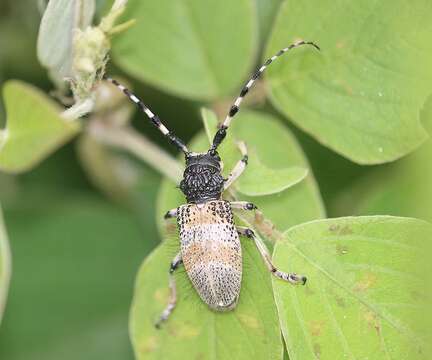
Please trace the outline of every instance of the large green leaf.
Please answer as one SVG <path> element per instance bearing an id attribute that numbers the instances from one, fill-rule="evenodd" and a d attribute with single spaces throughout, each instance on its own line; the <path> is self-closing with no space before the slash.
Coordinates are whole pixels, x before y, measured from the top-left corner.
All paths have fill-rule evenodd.
<path id="1" fill-rule="evenodd" d="M 133 287 L 134 276 L 142 259 L 150 250 L 149 242 L 158 235 L 147 228 L 145 234 L 129 211 L 122 210 L 93 195 L 74 192 L 69 188 L 60 187 L 63 191 L 61 195 L 54 195 L 53 186 L 48 189 L 38 189 L 39 202 L 33 200 L 31 204 L 18 204 L 12 209 L 5 208 L 5 215 L 11 242 L 15 268 L 4 318 L 0 331 L 0 358 L 9 360 L 30 359 L 55 360 L 133 359 L 128 337 L 128 313 Z"/>
<path id="2" fill-rule="evenodd" d="M 149 0 L 129 0 L 125 17 L 137 19 L 136 25 L 114 40 L 113 55 L 116 63 L 124 70 L 136 77 L 162 89 L 184 97 L 199 99 L 208 99 L 226 95 L 240 86 L 240 82 L 249 74 L 256 47 L 256 17 L 252 0 L 239 0 L 234 2 L 227 0 L 213 0 L 204 2 L 199 0 L 161 0 L 156 2 Z"/>
<path id="3" fill-rule="evenodd" d="M 139 272 L 136 285 L 131 315 L 131 336 L 137 359 L 234 359 L 267 359 L 272 360 L 281 359 L 283 350 L 276 310 L 271 288 L 270 278 L 253 243 L 247 240 L 242 244 L 243 251 L 244 269 L 241 294 L 238 306 L 234 311 L 223 313 L 214 313 L 200 299 L 190 283 L 185 271 L 180 270 L 175 275 L 179 296 L 176 308 L 169 319 L 159 330 L 153 326 L 168 301 L 168 270 L 170 262 L 179 248 L 178 240 L 173 238 L 166 241 L 147 258 Z"/>
<path id="4" fill-rule="evenodd" d="M 79 124 L 75 122 L 68 122 L 60 117 L 60 108 L 42 92 L 31 86 L 19 81 L 8 81 L 3 88 L 5 105 L 7 114 L 7 121 L 6 128 L 0 131 L 0 170 L 15 173 L 27 170 L 35 166 L 55 150 L 77 134 L 80 128 Z"/>
<path id="5" fill-rule="evenodd" d="M 9 285 L 10 276 L 11 272 L 11 267 L 10 252 L 8 240 L 5 225 L 3 219 L 1 208 L 0 209 L 0 325 L 1 323 L 3 313 L 6 303 Z"/>
<path id="6" fill-rule="evenodd" d="M 314 136 L 317 140 L 353 161 L 364 164 L 382 163 L 396 159 L 418 147 L 428 136 L 420 121 L 420 111 L 431 91 L 432 69 L 429 65 L 432 61 L 432 45 L 429 39 L 432 28 L 429 15 L 432 9 L 432 4 L 428 0 L 402 1 L 380 1 L 370 0 L 351 2 L 343 0 L 325 0 L 300 2 L 291 1 L 285 2 L 277 20 L 267 51 L 267 56 L 299 38 L 315 41 L 322 49 L 321 55 L 309 48 L 296 49 L 269 69 L 270 98 L 273 104 L 301 128 Z"/>
<path id="7" fill-rule="evenodd" d="M 308 281 L 305 291 L 299 291 L 278 280 L 273 280 L 273 285 L 283 334 L 291 360 L 306 359 L 427 359 L 425 352 L 425 335 L 428 328 L 427 321 L 421 321 L 427 315 L 424 308 L 427 302 L 424 266 L 431 239 L 431 225 L 417 219 L 379 216 L 373 217 L 343 218 L 315 221 L 294 227 L 286 232 L 283 240 L 276 244 L 273 257 L 276 265 L 286 266 L 288 260 L 290 268 L 307 275 Z"/>

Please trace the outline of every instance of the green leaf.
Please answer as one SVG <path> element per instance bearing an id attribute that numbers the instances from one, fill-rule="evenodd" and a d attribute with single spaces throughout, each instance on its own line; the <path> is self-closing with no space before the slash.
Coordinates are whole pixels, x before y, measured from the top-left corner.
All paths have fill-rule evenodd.
<path id="1" fill-rule="evenodd" d="M 113 45 L 113 56 L 116 63 L 130 74 L 159 88 L 183 97 L 198 99 L 212 99 L 227 94 L 240 87 L 240 82 L 246 78 L 254 61 L 257 40 L 256 35 L 257 22 L 252 0 L 239 0 L 234 2 L 227 0 L 214 0 L 205 2 L 198 0 L 161 0 L 156 2 L 149 0 L 129 0 L 125 16 L 128 20 L 134 18 L 138 21 L 131 29 L 116 38 Z"/>
<path id="2" fill-rule="evenodd" d="M 259 159 L 255 152 L 251 152 L 252 157 L 249 163 L 250 170 L 241 177 L 237 185 L 237 190 L 243 194 L 251 196 L 258 196 L 269 195 L 281 192 L 303 180 L 307 175 L 307 169 L 296 166 L 284 169 L 272 169 L 265 166 Z"/>
<path id="3" fill-rule="evenodd" d="M 132 307 L 130 332 L 137 359 L 231 359 L 234 355 L 236 359 L 281 359 L 283 350 L 278 321 L 271 288 L 270 278 L 253 243 L 247 240 L 242 243 L 244 266 L 242 288 L 239 303 L 234 311 L 219 313 L 211 311 L 200 299 L 183 270 L 178 271 L 175 275 L 179 298 L 175 309 L 168 321 L 158 330 L 153 326 L 166 305 L 168 298 L 168 266 L 179 248 L 178 239 L 168 239 L 146 259 L 139 272 Z"/>
<path id="4" fill-rule="evenodd" d="M 430 248 L 431 224 L 415 219 L 383 216 L 353 218 L 340 218 L 310 222 L 292 228 L 285 233 L 284 239 L 276 244 L 273 257 L 276 266 L 285 267 L 288 263 L 290 268 L 308 276 L 308 283 L 304 289 L 293 288 L 278 280 L 272 281 L 283 334 L 291 360 L 318 358 L 322 360 L 331 359 L 425 359 L 424 337 L 429 326 L 423 320 L 428 299 L 425 295 L 424 267 L 428 254 L 425 249 Z"/>
<path id="5" fill-rule="evenodd" d="M 9 244 L 5 226 L 3 219 L 1 208 L 0 209 L 0 325 L 5 307 L 7 298 L 8 291 L 11 272 L 11 264 Z"/>
<path id="6" fill-rule="evenodd" d="M 294 225 L 307 221 L 325 217 L 325 210 L 313 175 L 303 151 L 290 131 L 278 121 L 278 119 L 265 113 L 258 112 L 242 111 L 231 125 L 236 138 L 246 141 L 251 152 L 251 157 L 255 152 L 266 167 L 279 170 L 297 167 L 309 170 L 305 179 L 299 183 L 281 192 L 265 196 L 241 196 L 242 199 L 254 202 L 263 213 L 265 217 L 270 219 L 279 230 L 285 230 Z M 252 169 L 246 169 L 243 177 L 254 176 Z M 241 193 L 241 177 L 238 189 Z M 256 183 L 261 182 L 260 178 L 256 177 Z"/>
<path id="7" fill-rule="evenodd" d="M 14 360 L 20 359 L 69 360 L 120 359 L 125 360 L 134 359 L 128 336 L 128 315 L 135 274 L 143 257 L 150 251 L 149 240 L 158 236 L 147 228 L 145 233 L 130 212 L 118 208 L 94 195 L 72 191 L 63 187 L 61 195 L 53 195 L 53 187 L 37 190 L 38 201 L 11 209 L 4 208 L 13 252 L 14 274 L 6 310 L 0 332 L 0 358 Z"/>
<path id="8" fill-rule="evenodd" d="M 0 131 L 0 170 L 15 173 L 26 171 L 38 164 L 52 152 L 69 140 L 79 132 L 80 126 L 78 122 L 68 122 L 60 117 L 60 108 L 42 92 L 34 87 L 19 81 L 12 80 L 5 83 L 3 90 L 7 117 L 6 129 Z"/>
<path id="9" fill-rule="evenodd" d="M 275 106 L 301 128 L 313 136 L 320 142 L 353 161 L 363 164 L 375 164 L 395 160 L 417 148 L 428 136 L 420 121 L 420 111 L 427 98 L 431 93 L 432 69 L 429 65 L 432 61 L 432 43 L 428 41 L 432 28 L 429 16 L 431 5 L 428 0 L 417 0 L 411 3 L 402 0 L 378 2 L 371 0 L 353 2 L 324 0 L 319 2 L 284 2 L 266 52 L 269 56 L 299 38 L 315 41 L 322 49 L 321 55 L 309 48 L 296 49 L 269 68 L 270 99 Z"/>

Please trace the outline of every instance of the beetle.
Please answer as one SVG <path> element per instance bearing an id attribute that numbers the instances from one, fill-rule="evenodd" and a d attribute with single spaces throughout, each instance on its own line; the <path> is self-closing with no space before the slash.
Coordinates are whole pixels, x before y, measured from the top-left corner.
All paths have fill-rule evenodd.
<path id="1" fill-rule="evenodd" d="M 254 83 L 271 63 L 277 58 L 292 49 L 304 45 L 310 45 L 320 50 L 318 46 L 312 42 L 299 41 L 283 49 L 267 60 L 244 86 L 229 111 L 223 123 L 219 126 L 208 151 L 203 153 L 191 152 L 183 142 L 169 130 L 153 112 L 135 95 L 114 79 L 107 77 L 105 78 L 116 86 L 147 115 L 153 125 L 179 150 L 185 154 L 185 170 L 179 186 L 186 198 L 187 203 L 167 212 L 165 218 L 176 218 L 180 236 L 180 250 L 171 262 L 169 269 L 169 282 L 170 294 L 168 303 L 155 326 L 159 327 L 166 320 L 175 308 L 177 296 L 174 272 L 183 263 L 189 278 L 201 298 L 212 311 L 229 311 L 236 307 L 240 293 L 242 274 L 242 253 L 239 235 L 243 235 L 254 241 L 257 248 L 269 271 L 275 276 L 292 284 L 306 284 L 306 277 L 295 273 L 287 273 L 279 270 L 272 263 L 270 254 L 265 245 L 254 233 L 252 229 L 235 226 L 232 209 L 255 210 L 256 206 L 250 202 L 238 201 L 231 202 L 223 199 L 222 194 L 242 173 L 246 167 L 248 160 L 246 144 L 242 142 L 238 143 L 242 156 L 234 167 L 228 178 L 224 179 L 222 175 L 222 162 L 217 150 L 224 139 L 232 119 L 238 112 L 243 99 Z"/>

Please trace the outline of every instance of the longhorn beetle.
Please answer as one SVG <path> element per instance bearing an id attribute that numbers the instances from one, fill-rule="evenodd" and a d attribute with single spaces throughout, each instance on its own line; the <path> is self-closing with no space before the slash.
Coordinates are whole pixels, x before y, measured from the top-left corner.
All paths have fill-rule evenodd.
<path id="1" fill-rule="evenodd" d="M 235 308 L 239 298 L 242 274 L 242 256 L 239 235 L 243 235 L 254 241 L 269 271 L 276 277 L 294 284 L 305 284 L 307 277 L 291 273 L 286 273 L 279 270 L 272 264 L 271 257 L 264 243 L 248 228 L 235 226 L 231 209 L 255 210 L 256 206 L 252 203 L 241 201 L 230 202 L 223 199 L 222 194 L 241 174 L 247 165 L 248 157 L 245 143 L 238 143 L 242 158 L 235 166 L 226 180 L 222 176 L 222 162 L 218 154 L 217 149 L 224 139 L 232 119 L 238 113 L 241 102 L 255 81 L 274 60 L 293 48 L 304 45 L 310 45 L 320 50 L 318 46 L 312 42 L 299 41 L 281 50 L 263 64 L 241 90 L 224 121 L 219 127 L 214 137 L 210 149 L 204 153 L 190 152 L 184 143 L 166 128 L 159 118 L 136 96 L 114 79 L 105 78 L 118 88 L 147 115 L 151 122 L 176 148 L 184 153 L 186 163 L 183 178 L 180 183 L 180 188 L 187 200 L 187 204 L 168 211 L 165 216 L 166 219 L 176 217 L 180 236 L 180 250 L 171 263 L 169 270 L 169 282 L 170 294 L 169 301 L 155 326 L 159 327 L 161 323 L 167 319 L 175 307 L 177 297 L 175 280 L 173 274 L 182 262 L 191 281 L 202 300 L 214 311 L 227 311 Z"/>

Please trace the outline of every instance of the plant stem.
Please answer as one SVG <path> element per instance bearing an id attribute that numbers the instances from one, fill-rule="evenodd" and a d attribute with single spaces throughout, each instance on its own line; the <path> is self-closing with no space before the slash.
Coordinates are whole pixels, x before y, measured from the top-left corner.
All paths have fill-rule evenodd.
<path id="1" fill-rule="evenodd" d="M 174 182 L 178 184 L 182 177 L 182 167 L 179 162 L 165 151 L 145 137 L 130 127 L 117 127 L 95 120 L 90 123 L 88 128 L 89 134 L 100 142 L 110 146 L 125 150 L 133 154 L 148 164 L 162 174 Z"/>

